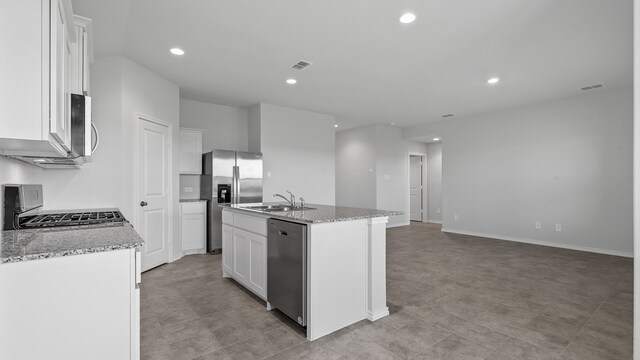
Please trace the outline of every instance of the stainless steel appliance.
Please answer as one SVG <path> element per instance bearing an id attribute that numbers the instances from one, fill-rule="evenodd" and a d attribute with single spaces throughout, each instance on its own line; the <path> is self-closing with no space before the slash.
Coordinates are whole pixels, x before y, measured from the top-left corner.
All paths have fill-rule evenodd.
<path id="1" fill-rule="evenodd" d="M 208 200 L 207 243 L 208 252 L 220 252 L 222 247 L 222 210 L 218 205 L 223 204 L 262 203 L 262 154 L 227 150 L 214 150 L 203 155 L 203 174 L 201 178 L 201 199 Z"/>
<path id="2" fill-rule="evenodd" d="M 127 221 L 117 209 L 108 209 L 58 212 L 54 211 L 42 212 L 38 212 L 43 205 L 43 196 L 42 185 L 3 185 L 4 201 L 4 213 L 3 230 L 12 230 L 31 229 L 68 226 L 105 225 L 122 225 Z"/>
<path id="3" fill-rule="evenodd" d="M 302 326 L 306 326 L 307 317 L 306 310 L 306 256 L 307 252 L 306 233 L 306 225 L 281 220 L 269 219 L 268 224 L 267 253 L 267 300 L 271 306 L 279 310 Z"/>
<path id="4" fill-rule="evenodd" d="M 14 155 L 8 154 L 7 156 L 27 163 L 45 168 L 56 168 L 60 169 L 69 168 L 76 168 L 90 160 L 91 156 L 97 147 L 99 142 L 99 135 L 95 127 L 92 122 L 91 111 L 91 98 L 85 95 L 71 94 L 70 101 L 71 127 L 70 131 L 71 139 L 71 148 L 66 157 L 56 156 L 57 157 L 45 156 L 39 156 L 37 153 L 33 154 L 18 154 Z M 95 133 L 95 140 L 92 142 L 92 133 Z"/>

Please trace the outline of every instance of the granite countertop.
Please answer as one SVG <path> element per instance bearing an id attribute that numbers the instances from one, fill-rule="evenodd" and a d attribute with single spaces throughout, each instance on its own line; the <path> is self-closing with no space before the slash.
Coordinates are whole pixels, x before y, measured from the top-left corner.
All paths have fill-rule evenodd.
<path id="1" fill-rule="evenodd" d="M 134 248 L 141 246 L 144 242 L 129 223 L 114 225 L 74 226 L 70 227 L 29 230 L 16 230 L 0 231 L 0 264 L 83 254 Z"/>
<path id="2" fill-rule="evenodd" d="M 182 203 L 185 202 L 205 202 L 209 200 L 197 199 L 181 199 L 178 201 Z"/>
<path id="3" fill-rule="evenodd" d="M 371 209 L 347 207 L 312 204 L 305 204 L 305 207 L 309 207 L 313 209 L 274 212 L 257 210 L 247 208 L 248 206 L 273 205 L 278 203 L 258 203 L 254 204 L 229 204 L 219 206 L 239 211 L 256 214 L 257 213 L 265 215 L 269 217 L 311 224 L 320 223 L 334 222 L 383 217 L 398 215 L 403 215 L 402 211 Z"/>

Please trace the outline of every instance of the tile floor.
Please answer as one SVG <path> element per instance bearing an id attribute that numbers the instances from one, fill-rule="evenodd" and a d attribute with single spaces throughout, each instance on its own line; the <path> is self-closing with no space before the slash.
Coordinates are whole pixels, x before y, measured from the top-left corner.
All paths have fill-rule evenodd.
<path id="1" fill-rule="evenodd" d="M 388 299 L 391 315 L 374 323 L 362 321 L 319 340 L 308 342 L 297 328 L 276 312 L 267 312 L 262 301 L 245 291 L 233 281 L 221 278 L 220 255 L 193 255 L 144 273 L 141 298 L 141 359 L 196 359 L 200 360 L 229 359 L 264 359 L 279 360 L 302 359 L 439 359 L 443 360 L 490 359 L 496 360 L 545 359 L 571 360 L 632 359 L 632 338 L 633 268 L 631 259 L 466 236 L 443 234 L 438 225 L 415 223 L 410 226 L 391 229 L 387 232 L 388 266 Z"/>

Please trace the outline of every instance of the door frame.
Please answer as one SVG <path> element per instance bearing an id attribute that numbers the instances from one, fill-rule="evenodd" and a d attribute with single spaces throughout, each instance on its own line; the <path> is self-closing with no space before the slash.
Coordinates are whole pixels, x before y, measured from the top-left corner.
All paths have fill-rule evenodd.
<path id="1" fill-rule="evenodd" d="M 139 205 L 138 201 L 140 197 L 139 178 L 138 172 L 139 166 L 139 144 L 138 140 L 140 132 L 140 120 L 148 121 L 167 128 L 168 138 L 167 137 L 168 167 L 166 183 L 167 183 L 169 200 L 168 207 L 168 233 L 167 239 L 170 249 L 166 263 L 170 263 L 181 258 L 174 255 L 173 217 L 174 208 L 173 203 L 173 126 L 170 122 L 164 121 L 151 116 L 136 112 L 134 116 L 135 121 L 134 126 L 134 136 L 133 140 L 134 150 L 133 171 L 134 191 L 134 195 L 132 200 L 134 224 L 139 226 L 139 213 L 138 209 Z"/>
<path id="2" fill-rule="evenodd" d="M 422 163 L 422 188 L 421 192 L 422 208 L 422 218 L 421 222 L 425 223 L 428 222 L 428 193 L 427 188 L 428 180 L 427 163 L 427 154 L 419 152 L 408 152 L 407 157 L 407 191 L 406 198 L 408 199 L 408 203 L 407 214 L 409 214 L 409 224 L 411 220 L 410 210 L 411 212 L 410 198 L 411 168 L 411 157 L 416 156 L 421 157 Z"/>

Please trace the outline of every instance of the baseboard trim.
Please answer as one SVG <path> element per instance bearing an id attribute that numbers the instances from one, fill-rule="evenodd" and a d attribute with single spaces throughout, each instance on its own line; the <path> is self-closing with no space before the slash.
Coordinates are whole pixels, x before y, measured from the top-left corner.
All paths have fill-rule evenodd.
<path id="1" fill-rule="evenodd" d="M 442 221 L 436 220 L 426 220 L 425 222 L 429 223 L 438 224 L 442 224 Z"/>
<path id="2" fill-rule="evenodd" d="M 375 314 L 370 312 L 371 311 L 367 311 L 366 318 L 371 321 L 375 321 L 382 318 L 387 316 L 390 314 L 389 311 L 388 307 L 387 307 L 381 311 L 376 312 Z"/>
<path id="3" fill-rule="evenodd" d="M 515 237 L 492 234 L 488 234 L 452 229 L 443 227 L 441 230 L 442 232 L 481 237 L 516 242 L 559 248 L 573 250 L 609 255 L 622 257 L 633 258 L 633 252 L 628 252 L 589 247 L 572 245 L 536 240 Z"/>

